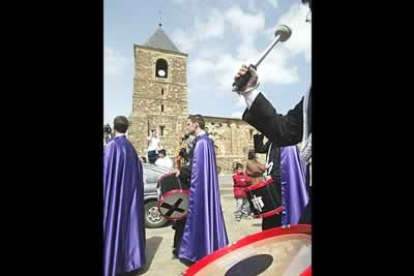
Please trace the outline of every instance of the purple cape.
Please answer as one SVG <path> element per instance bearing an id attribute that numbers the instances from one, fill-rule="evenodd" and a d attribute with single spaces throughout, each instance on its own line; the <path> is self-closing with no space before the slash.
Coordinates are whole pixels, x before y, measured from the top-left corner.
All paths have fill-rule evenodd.
<path id="1" fill-rule="evenodd" d="M 197 140 L 192 161 L 191 181 L 187 219 L 179 252 L 179 257 L 194 262 L 229 244 L 220 201 L 219 186 L 214 147 L 207 135 L 200 135 Z"/>
<path id="2" fill-rule="evenodd" d="M 309 200 L 309 197 L 306 189 L 305 174 L 305 166 L 302 160 L 301 160 L 297 146 L 281 147 L 281 176 L 282 208 L 282 225 L 293 225 L 297 224 Z"/>
<path id="3" fill-rule="evenodd" d="M 114 276 L 119 273 L 123 273 L 138 269 L 145 264 L 145 234 L 144 211 L 144 196 L 143 173 L 142 165 L 132 144 L 127 140 L 125 136 L 120 136 L 109 143 L 105 149 L 104 154 L 104 214 L 103 223 L 104 245 L 104 276 Z"/>

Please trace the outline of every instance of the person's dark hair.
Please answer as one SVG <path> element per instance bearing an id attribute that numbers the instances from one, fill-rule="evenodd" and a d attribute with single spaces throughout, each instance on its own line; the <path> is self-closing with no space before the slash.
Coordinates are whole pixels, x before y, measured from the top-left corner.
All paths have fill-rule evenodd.
<path id="1" fill-rule="evenodd" d="M 200 129 L 204 130 L 205 128 L 205 122 L 203 116 L 199 114 L 195 114 L 197 115 L 190 115 L 188 119 L 189 119 L 194 123 L 198 123 L 199 125 Z"/>
<path id="2" fill-rule="evenodd" d="M 189 155 L 186 150 L 185 148 L 181 148 L 179 152 L 179 156 L 181 156 L 187 163 L 189 160 Z"/>
<path id="3" fill-rule="evenodd" d="M 180 139 L 183 141 L 187 140 L 189 137 L 189 136 L 190 135 L 186 134 Z"/>
<path id="4" fill-rule="evenodd" d="M 255 159 L 256 155 L 256 153 L 254 149 L 250 149 L 248 152 L 248 159 L 250 160 Z"/>
<path id="5" fill-rule="evenodd" d="M 179 155 L 182 157 L 184 157 L 187 153 L 185 148 L 181 148 L 179 152 Z"/>
<path id="6" fill-rule="evenodd" d="M 152 129 L 151 132 L 152 133 L 156 131 L 155 129 Z"/>
<path id="7" fill-rule="evenodd" d="M 244 168 L 243 165 L 244 164 L 238 163 L 236 163 L 235 170 L 236 172 L 239 168 L 242 169 Z"/>
<path id="8" fill-rule="evenodd" d="M 166 150 L 164 149 L 162 149 L 158 151 L 159 153 L 164 155 L 165 157 L 166 155 Z"/>
<path id="9" fill-rule="evenodd" d="M 128 119 L 124 116 L 117 116 L 114 120 L 114 128 L 117 132 L 122 133 L 126 133 L 127 129 L 128 129 L 129 125 Z"/>

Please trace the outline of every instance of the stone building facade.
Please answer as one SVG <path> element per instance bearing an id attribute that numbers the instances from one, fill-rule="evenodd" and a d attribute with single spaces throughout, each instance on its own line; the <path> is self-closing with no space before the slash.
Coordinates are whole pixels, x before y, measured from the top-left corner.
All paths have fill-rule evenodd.
<path id="1" fill-rule="evenodd" d="M 213 140 L 216 147 L 216 154 L 218 165 L 222 171 L 228 173 L 232 172 L 234 167 L 237 162 L 245 163 L 247 160 L 247 154 L 249 149 L 253 149 L 253 135 L 258 132 L 247 123 L 239 119 L 231 118 L 214 117 L 210 116 L 204 116 L 208 133 Z M 259 154 L 258 157 L 261 162 L 265 161 L 264 155 Z"/>
<path id="2" fill-rule="evenodd" d="M 184 135 L 188 116 L 187 83 L 187 62 L 188 54 L 181 53 L 160 26 L 144 45 L 134 45 L 135 69 L 133 91 L 133 107 L 130 119 L 131 125 L 128 136 L 137 150 L 140 156 L 146 156 L 148 144 L 147 138 L 151 129 L 156 129 L 159 135 L 162 147 L 167 150 L 167 155 L 172 156 L 179 148 L 181 139 Z M 215 117 L 202 114 L 205 118 L 208 132 L 215 143 L 218 166 L 221 172 L 230 173 L 236 162 L 245 162 L 247 158 L 247 151 L 253 147 L 253 140 L 254 128 L 239 119 Z"/>

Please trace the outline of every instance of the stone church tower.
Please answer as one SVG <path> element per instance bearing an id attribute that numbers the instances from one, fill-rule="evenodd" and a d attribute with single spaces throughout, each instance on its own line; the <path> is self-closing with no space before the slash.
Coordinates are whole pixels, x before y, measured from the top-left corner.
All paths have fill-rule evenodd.
<path id="1" fill-rule="evenodd" d="M 157 130 L 161 142 L 161 146 L 167 151 L 167 155 L 173 155 L 179 144 L 184 133 L 188 115 L 187 86 L 187 59 L 188 55 L 180 52 L 163 30 L 161 23 L 155 33 L 142 45 L 134 45 L 135 71 L 133 89 L 133 101 L 132 116 L 130 117 L 131 125 L 128 136 L 131 141 L 138 152 L 139 156 L 147 156 L 147 149 L 148 143 L 147 138 L 151 129 Z"/>
<path id="2" fill-rule="evenodd" d="M 129 119 L 131 124 L 128 133 L 128 137 L 141 157 L 147 157 L 148 137 L 149 131 L 153 129 L 157 130 L 161 141 L 161 145 L 167 152 L 167 156 L 173 156 L 179 148 L 181 140 L 186 131 L 186 125 L 188 118 L 187 81 L 187 62 L 188 54 L 182 53 L 178 49 L 166 34 L 160 24 L 155 33 L 142 45 L 134 45 L 135 71 L 133 89 L 133 103 L 132 114 Z M 207 130 L 216 145 L 216 157 L 219 171 L 228 173 L 232 172 L 236 162 L 245 162 L 247 158 L 247 151 L 253 147 L 253 135 L 255 129 L 239 119 L 210 116 L 202 114 L 205 118 Z M 264 162 L 264 155 L 258 155 L 259 159 Z"/>

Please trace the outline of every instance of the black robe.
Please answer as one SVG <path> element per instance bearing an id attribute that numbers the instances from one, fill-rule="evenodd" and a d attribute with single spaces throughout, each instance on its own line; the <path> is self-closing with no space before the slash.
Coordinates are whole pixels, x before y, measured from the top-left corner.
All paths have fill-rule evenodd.
<path id="1" fill-rule="evenodd" d="M 186 152 L 186 160 L 188 160 L 188 163 L 180 168 L 180 173 L 179 177 L 180 181 L 184 186 L 189 187 L 190 187 L 191 177 L 191 173 L 192 161 L 194 153 L 194 146 L 197 140 L 197 139 L 198 138 L 194 139 L 189 153 Z M 173 254 L 174 258 L 178 258 L 178 253 L 181 245 L 182 237 L 184 232 L 184 228 L 186 223 L 186 218 L 179 220 L 174 220 L 172 223 L 172 227 L 175 231 L 173 243 Z"/>
<path id="2" fill-rule="evenodd" d="M 304 123 L 303 116 L 304 116 L 303 107 L 304 98 L 302 98 L 298 104 L 285 115 L 278 114 L 277 112 L 270 102 L 260 93 L 259 93 L 250 108 L 245 110 L 242 119 L 254 127 L 268 138 L 272 144 L 272 147 L 284 147 L 296 145 L 303 140 L 303 135 Z M 310 186 L 309 171 L 308 171 L 306 180 L 310 199 L 305 211 L 299 223 L 311 223 L 311 191 Z M 312 116 L 311 111 L 312 88 L 308 100 L 308 112 L 307 116 L 308 120 L 308 129 L 310 130 L 312 125 L 311 120 Z M 274 166 L 278 164 L 280 169 L 280 153 L 279 156 L 279 161 L 274 157 L 272 157 L 274 164 Z M 265 221 L 263 221 L 262 228 L 264 228 Z M 308 166 L 306 170 L 310 170 Z M 275 221 L 272 225 L 276 225 Z"/>
<path id="3" fill-rule="evenodd" d="M 277 206 L 281 206 L 281 187 L 280 154 L 280 148 L 273 143 L 269 140 L 265 144 L 263 143 L 264 135 L 262 134 L 255 134 L 254 137 L 254 148 L 256 153 L 266 153 L 266 175 L 271 176 L 274 181 L 271 185 L 275 186 L 277 193 L 276 192 L 277 197 L 275 198 Z M 281 213 L 262 219 L 262 230 L 266 230 L 272 228 L 281 226 L 281 218 L 282 214 Z"/>

